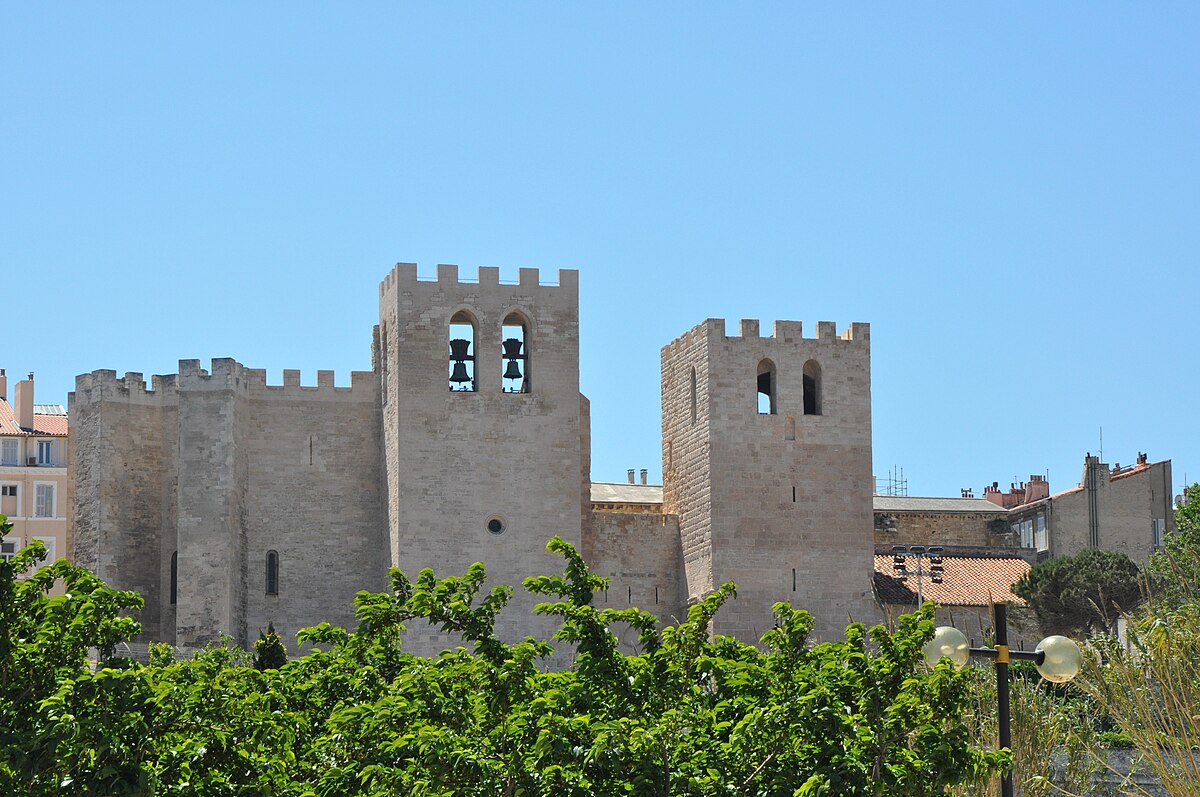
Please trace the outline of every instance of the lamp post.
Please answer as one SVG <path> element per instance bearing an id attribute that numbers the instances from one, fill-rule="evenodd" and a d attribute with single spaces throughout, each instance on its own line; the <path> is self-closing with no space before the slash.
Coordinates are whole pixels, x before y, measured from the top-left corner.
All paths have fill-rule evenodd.
<path id="1" fill-rule="evenodd" d="M 923 587 L 923 578 L 929 576 L 932 583 L 938 584 L 942 583 L 944 574 L 943 557 L 943 546 L 915 546 L 892 545 L 892 551 L 895 571 L 897 580 L 905 581 L 909 575 L 917 575 L 917 603 L 919 607 L 924 604 Z M 911 571 L 905 561 L 909 558 L 916 558 L 916 569 Z M 928 570 L 923 567 L 923 561 L 927 557 L 929 564 Z"/>
<path id="2" fill-rule="evenodd" d="M 956 669 L 961 669 L 972 656 L 990 659 L 995 667 L 997 683 L 998 721 L 999 746 L 1011 749 L 1009 662 L 1013 660 L 1033 660 L 1043 678 L 1053 683 L 1064 683 L 1074 678 L 1080 670 L 1081 654 L 1077 644 L 1066 637 L 1055 635 L 1043 639 L 1034 651 L 1011 651 L 1008 646 L 1007 631 L 1007 606 L 1003 603 L 993 604 L 993 619 L 995 643 L 992 647 L 972 648 L 965 634 L 950 626 L 938 626 L 933 637 L 923 648 L 927 662 L 932 666 L 945 657 L 950 658 Z M 1014 797 L 1011 771 L 1001 775 L 1001 797 Z"/>

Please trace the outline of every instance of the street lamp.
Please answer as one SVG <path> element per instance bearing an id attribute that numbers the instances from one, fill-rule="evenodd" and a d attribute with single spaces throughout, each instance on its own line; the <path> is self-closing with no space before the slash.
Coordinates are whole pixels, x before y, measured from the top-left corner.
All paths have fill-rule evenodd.
<path id="1" fill-rule="evenodd" d="M 922 648 L 927 661 L 931 667 L 944 657 L 949 658 L 957 669 L 961 669 L 972 656 L 992 660 L 995 666 L 997 681 L 999 747 L 1011 749 L 1009 661 L 1014 660 L 1033 660 L 1042 678 L 1054 683 L 1064 683 L 1074 678 L 1079 672 L 1082 658 L 1078 645 L 1066 637 L 1055 635 L 1043 639 L 1033 652 L 1009 650 L 1007 635 L 1007 606 L 1002 602 L 993 605 L 993 622 L 996 643 L 991 647 L 972 648 L 963 632 L 949 626 L 936 627 L 934 637 Z M 1001 775 L 1001 797 L 1013 797 L 1013 786 L 1011 772 Z"/>
<path id="2" fill-rule="evenodd" d="M 943 546 L 914 546 L 892 545 L 892 550 L 895 574 L 898 580 L 903 581 L 910 575 L 917 575 L 917 602 L 919 606 L 924 604 L 923 587 L 923 578 L 929 576 L 932 583 L 941 584 L 944 576 Z M 905 559 L 916 558 L 916 568 L 910 570 Z M 929 566 L 927 570 L 923 567 L 923 563 L 927 557 Z"/>

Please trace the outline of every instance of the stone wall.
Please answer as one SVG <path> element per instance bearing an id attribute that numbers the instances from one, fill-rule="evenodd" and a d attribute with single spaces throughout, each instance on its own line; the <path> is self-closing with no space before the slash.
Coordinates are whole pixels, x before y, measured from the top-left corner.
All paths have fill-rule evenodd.
<path id="1" fill-rule="evenodd" d="M 818 323 L 817 338 L 803 338 L 799 322 L 776 322 L 773 337 L 760 337 L 758 321 L 741 321 L 739 336 L 725 336 L 723 320 L 710 320 L 663 349 L 665 482 L 665 509 L 682 505 L 679 513 L 689 597 L 698 597 L 713 585 L 733 580 L 738 587 L 738 599 L 726 606 L 714 624 L 715 631 L 754 641 L 772 625 L 771 604 L 786 599 L 816 616 L 818 637 L 840 636 L 848 618 L 871 622 L 880 616 L 872 595 L 873 562 L 869 327 L 858 323 L 839 337 L 832 323 Z M 775 376 L 775 413 L 759 414 L 756 386 L 761 363 L 773 364 Z M 820 364 L 820 414 L 804 414 L 803 371 L 809 360 Z M 696 424 L 705 427 L 703 434 L 691 430 L 691 368 L 697 368 Z M 702 566 L 706 556 L 711 563 L 711 577 Z M 675 459 L 692 467 L 672 467 Z"/>
<path id="2" fill-rule="evenodd" d="M 997 508 L 996 512 L 926 512 L 889 509 L 874 511 L 874 540 L 876 545 L 894 545 L 1019 546 L 1020 540 L 1013 532 L 1006 518 L 1008 511 Z"/>
<path id="3" fill-rule="evenodd" d="M 175 549 L 176 507 L 176 467 L 178 399 L 174 378 L 154 377 L 153 390 L 147 390 L 141 374 L 132 372 L 117 380 L 115 371 L 103 370 L 77 377 L 76 389 L 69 397 L 70 439 L 70 469 L 73 476 L 71 534 L 75 562 L 94 571 L 114 587 L 137 591 L 146 599 L 139 617 L 148 638 L 175 641 L 174 609 L 170 601 L 170 558 Z"/>
<path id="4" fill-rule="evenodd" d="M 656 615 L 664 625 L 676 625 L 686 617 L 686 600 L 681 600 L 682 552 L 677 518 L 659 513 L 605 511 L 592 513 L 589 520 L 589 534 L 584 540 L 584 558 L 593 573 L 611 579 L 607 593 L 596 597 L 596 606 L 619 608 L 636 606 Z"/>
<path id="5" fill-rule="evenodd" d="M 380 485 L 379 404 L 373 373 L 354 374 L 351 388 L 334 388 L 332 372 L 320 372 L 317 387 L 300 387 L 298 371 L 285 372 L 285 386 L 266 386 L 264 371 L 245 368 L 231 359 L 217 359 L 208 373 L 195 360 L 181 361 L 179 376 L 155 377 L 153 391 L 147 391 L 140 375 L 99 371 L 79 376 L 71 401 L 76 559 L 114 585 L 143 594 L 143 637 L 194 649 L 227 633 L 242 645 L 251 644 L 259 628 L 272 621 L 292 648 L 296 629 L 322 621 L 353 625 L 353 595 L 359 589 L 382 589 L 387 565 Z M 265 550 L 280 552 L 280 595 L 265 596 Z M 177 587 L 174 602 L 170 590 L 174 555 Z"/>

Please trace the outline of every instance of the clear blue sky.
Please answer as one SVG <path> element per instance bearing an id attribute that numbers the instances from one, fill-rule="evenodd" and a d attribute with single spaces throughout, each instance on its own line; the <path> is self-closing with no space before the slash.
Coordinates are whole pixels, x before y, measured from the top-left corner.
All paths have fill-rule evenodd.
<path id="1" fill-rule="evenodd" d="M 593 478 L 620 481 L 629 466 L 661 473 L 659 347 L 707 317 L 872 323 L 875 473 L 902 466 L 912 495 L 943 495 L 1049 471 L 1052 490 L 1073 486 L 1103 427 L 1105 460 L 1131 463 L 1139 449 L 1174 461 L 1175 484 L 1200 479 L 1196 302 L 1200 287 L 1200 6 L 1193 4 L 1010 4 L 982 11 L 976 4 L 528 4 L 62 4 L 6 3 L 0 10 L 0 363 L 12 377 L 36 370 L 39 402 L 64 402 L 77 374 L 99 368 L 172 374 L 181 358 L 235 357 L 278 382 L 282 368 L 337 370 L 367 369 L 379 282 L 395 261 L 416 261 L 430 278 L 438 262 L 498 266 L 581 270 L 581 385 L 593 404 Z"/>

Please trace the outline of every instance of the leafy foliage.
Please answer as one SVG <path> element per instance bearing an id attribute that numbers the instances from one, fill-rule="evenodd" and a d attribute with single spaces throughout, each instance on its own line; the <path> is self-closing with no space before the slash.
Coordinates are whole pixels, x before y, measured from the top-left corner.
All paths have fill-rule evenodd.
<path id="1" fill-rule="evenodd" d="M 300 642 L 318 647 L 292 661 L 273 660 L 271 630 L 261 636 L 252 664 L 228 644 L 212 646 L 190 658 L 176 661 L 167 647 L 154 646 L 147 667 L 110 656 L 114 645 L 139 631 L 127 613 L 141 602 L 63 561 L 24 578 L 40 553 L 31 547 L 3 570 L 0 668 L 0 794 L 359 795 L 802 795 L 941 795 L 951 785 L 982 780 L 1009 763 L 1008 751 L 987 751 L 974 744 L 962 717 L 969 704 L 967 678 L 945 662 L 927 670 L 920 647 L 932 634 L 932 604 L 902 619 L 896 633 L 851 624 L 843 641 L 810 644 L 811 616 L 784 603 L 775 606 L 776 624 L 757 647 L 709 633 L 713 617 L 736 592 L 729 583 L 689 608 L 686 622 L 660 630 L 654 617 L 637 609 L 598 609 L 591 601 L 606 581 L 590 573 L 575 548 L 555 537 L 548 546 L 566 560 L 564 574 L 527 579 L 524 588 L 545 598 L 534 611 L 562 622 L 553 643 L 574 651 L 573 668 L 548 672 L 537 665 L 554 650 L 546 640 L 504 641 L 495 633 L 495 620 L 513 592 L 508 586 L 485 590 L 485 567 L 475 564 L 461 577 L 438 578 L 426 569 L 413 581 L 393 569 L 390 592 L 357 596 L 358 627 L 351 632 L 324 624 L 302 631 Z M 462 643 L 432 659 L 413 656 L 402 649 L 403 628 L 414 622 L 431 624 Z M 636 654 L 622 652 L 612 626 L 628 624 L 640 635 Z M 55 578 L 68 584 L 67 597 L 47 597 Z M 92 646 L 103 652 L 93 669 L 86 654 Z"/>
<path id="2" fill-rule="evenodd" d="M 1036 614 L 1043 630 L 1048 633 L 1061 633 L 1080 637 L 1091 631 L 1105 631 L 1111 627 L 1122 612 L 1133 611 L 1142 601 L 1142 588 L 1138 566 L 1123 553 L 1088 548 L 1074 557 L 1059 557 L 1038 562 L 1013 588 L 1014 593 L 1025 599 Z"/>
<path id="3" fill-rule="evenodd" d="M 269 623 L 266 632 L 260 632 L 260 638 L 255 642 L 254 649 L 253 666 L 260 671 L 271 669 L 278 669 L 286 664 L 287 658 L 286 648 L 281 638 L 274 628 L 273 623 Z"/>
<path id="4" fill-rule="evenodd" d="M 1200 594 L 1200 482 L 1185 488 L 1183 496 L 1185 502 L 1175 510 L 1176 531 L 1164 539 L 1164 549 L 1152 555 L 1148 568 L 1155 577 L 1155 587 L 1156 599 L 1177 606 Z"/>

